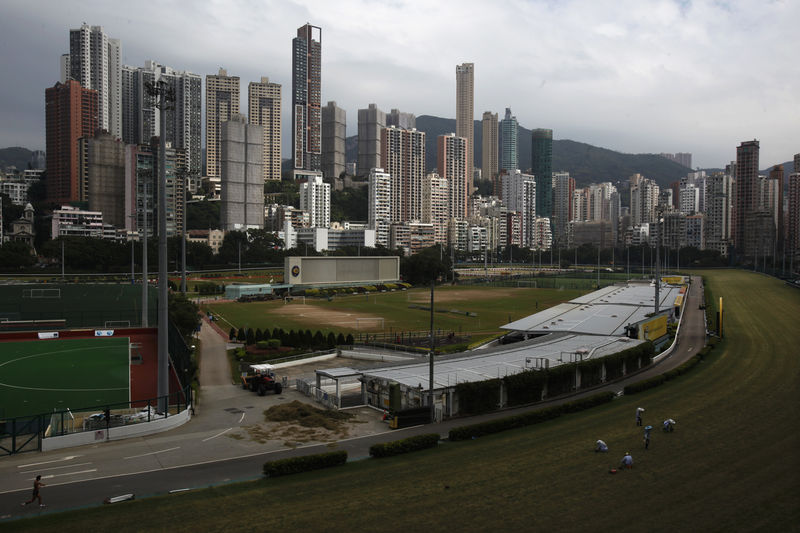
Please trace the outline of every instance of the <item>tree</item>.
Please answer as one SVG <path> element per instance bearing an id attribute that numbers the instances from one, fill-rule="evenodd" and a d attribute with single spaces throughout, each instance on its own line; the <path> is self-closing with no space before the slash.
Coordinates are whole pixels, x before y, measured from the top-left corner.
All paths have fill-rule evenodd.
<path id="1" fill-rule="evenodd" d="M 248 345 L 256 344 L 255 343 L 255 333 L 253 329 L 248 327 L 246 335 L 246 341 Z"/>
<path id="2" fill-rule="evenodd" d="M 220 227 L 220 202 L 216 201 L 202 201 L 198 202 L 188 202 L 186 206 L 186 225 L 187 229 L 192 230 L 215 229 Z"/>
<path id="3" fill-rule="evenodd" d="M 354 339 L 353 335 L 349 333 L 346 338 L 344 344 L 352 346 L 354 343 Z"/>
<path id="4" fill-rule="evenodd" d="M 240 328 L 238 331 L 237 336 L 237 340 L 240 342 L 245 342 L 247 337 L 246 334 L 245 328 Z"/>
<path id="5" fill-rule="evenodd" d="M 435 279 L 446 279 L 450 276 L 452 269 L 449 256 L 445 254 L 441 254 L 439 246 L 434 246 L 423 250 L 416 254 L 409 257 L 405 257 L 401 258 L 400 267 L 402 280 L 414 284 L 426 284 Z"/>
<path id="6" fill-rule="evenodd" d="M 169 295 L 168 310 L 168 315 L 170 321 L 184 338 L 188 338 L 197 328 L 200 324 L 200 316 L 198 306 L 193 302 L 180 293 L 173 293 Z"/>
<path id="7" fill-rule="evenodd" d="M 232 341 L 236 338 L 236 332 L 235 328 L 231 327 L 229 334 L 229 340 Z"/>
<path id="8" fill-rule="evenodd" d="M 321 331 L 317 330 L 313 338 L 313 346 L 318 348 L 323 346 L 325 343 L 325 338 Z"/>
<path id="9" fill-rule="evenodd" d="M 340 332 L 337 337 L 336 341 L 337 345 L 341 345 L 345 344 L 345 339 L 344 335 Z"/>
<path id="10" fill-rule="evenodd" d="M 329 332 L 328 336 L 327 337 L 327 343 L 328 347 L 334 347 L 336 344 L 336 338 L 333 332 Z"/>
<path id="11" fill-rule="evenodd" d="M 36 257 L 33 253 L 33 251 L 26 243 L 19 241 L 10 241 L 0 245 L 0 268 L 12 270 L 26 268 L 32 266 L 36 261 Z"/>

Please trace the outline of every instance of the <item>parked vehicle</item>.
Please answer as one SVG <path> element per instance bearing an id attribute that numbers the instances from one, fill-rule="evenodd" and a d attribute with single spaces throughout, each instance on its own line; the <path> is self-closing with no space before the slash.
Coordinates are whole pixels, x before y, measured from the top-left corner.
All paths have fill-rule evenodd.
<path id="1" fill-rule="evenodd" d="M 255 364 L 250 366 L 246 375 L 242 376 L 242 385 L 244 389 L 248 389 L 254 392 L 258 392 L 259 396 L 264 396 L 268 390 L 272 390 L 277 394 L 282 393 L 282 383 L 278 381 L 275 375 L 273 366 L 268 364 Z"/>

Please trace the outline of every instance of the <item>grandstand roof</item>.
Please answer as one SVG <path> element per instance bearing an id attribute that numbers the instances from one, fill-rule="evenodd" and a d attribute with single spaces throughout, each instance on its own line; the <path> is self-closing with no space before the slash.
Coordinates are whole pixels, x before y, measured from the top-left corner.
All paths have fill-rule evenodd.
<path id="1" fill-rule="evenodd" d="M 649 284 L 612 285 L 505 325 L 501 329 L 532 333 L 567 332 L 596 335 L 624 335 L 626 326 L 643 320 L 654 311 L 654 286 Z M 659 296 L 661 310 L 671 308 L 681 287 L 662 284 Z"/>
<path id="2" fill-rule="evenodd" d="M 450 388 L 461 382 L 472 382 L 512 375 L 537 366 L 547 360 L 550 367 L 575 360 L 575 352 L 587 352 L 583 359 L 601 357 L 639 344 L 644 341 L 609 336 L 581 335 L 558 333 L 482 351 L 461 354 L 457 357 L 444 359 L 436 358 L 434 368 L 434 389 Z M 426 391 L 429 387 L 429 363 L 427 362 L 364 371 L 364 380 L 386 380 L 399 383 L 408 387 L 421 387 Z"/>

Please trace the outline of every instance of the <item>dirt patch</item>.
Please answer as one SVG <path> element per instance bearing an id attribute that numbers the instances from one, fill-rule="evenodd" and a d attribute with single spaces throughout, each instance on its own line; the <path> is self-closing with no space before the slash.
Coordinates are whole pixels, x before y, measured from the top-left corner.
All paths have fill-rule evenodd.
<path id="1" fill-rule="evenodd" d="M 320 428 L 335 431 L 346 425 L 344 424 L 354 416 L 349 413 L 338 411 L 320 409 L 305 403 L 295 400 L 289 403 L 274 406 L 264 411 L 264 416 L 267 421 L 278 422 L 293 422 L 301 426 L 309 428 Z"/>
<path id="2" fill-rule="evenodd" d="M 313 324 L 318 328 L 321 326 L 330 326 L 339 328 L 358 329 L 366 331 L 381 330 L 381 324 L 378 316 L 348 311 L 339 311 L 310 305 L 296 304 L 293 303 L 284 305 L 276 309 L 269 310 L 268 313 L 284 316 L 297 317 L 303 319 L 309 323 L 309 325 Z M 357 324 L 356 318 L 376 319 L 377 320 L 363 321 Z"/>
<path id="3" fill-rule="evenodd" d="M 520 293 L 518 288 L 493 288 L 490 290 L 457 290 L 437 291 L 435 294 L 435 305 L 447 302 L 480 301 L 478 300 L 494 300 L 508 298 L 518 298 Z M 408 294 L 410 301 L 418 303 L 430 303 L 430 293 L 426 292 L 413 292 Z"/>

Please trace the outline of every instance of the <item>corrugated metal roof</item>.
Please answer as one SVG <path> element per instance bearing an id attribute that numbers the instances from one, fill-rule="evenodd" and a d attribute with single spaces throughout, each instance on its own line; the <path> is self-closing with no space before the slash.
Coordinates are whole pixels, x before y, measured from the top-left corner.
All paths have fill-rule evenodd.
<path id="1" fill-rule="evenodd" d="M 479 381 L 512 375 L 533 367 L 539 359 L 547 359 L 551 367 L 575 360 L 575 352 L 586 350 L 590 354 L 583 359 L 605 356 L 639 344 L 643 341 L 610 336 L 555 334 L 479 352 L 480 356 L 473 353 L 463 354 L 458 357 L 443 359 L 437 357 L 434 361 L 434 389 L 440 389 L 454 386 L 458 383 Z M 379 369 L 364 370 L 364 380 L 385 380 L 399 383 L 409 387 L 420 387 L 424 390 L 429 389 L 429 366 L 428 362 Z"/>

